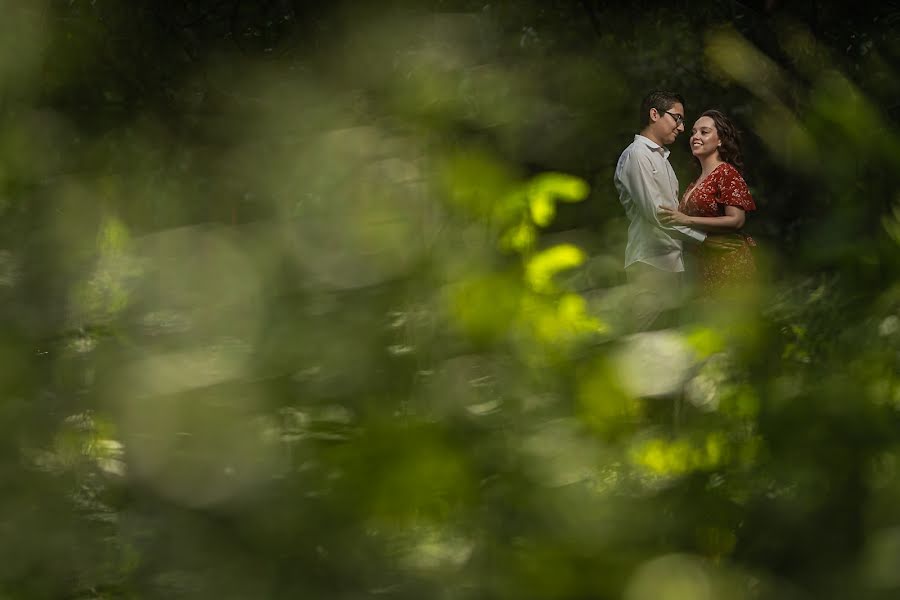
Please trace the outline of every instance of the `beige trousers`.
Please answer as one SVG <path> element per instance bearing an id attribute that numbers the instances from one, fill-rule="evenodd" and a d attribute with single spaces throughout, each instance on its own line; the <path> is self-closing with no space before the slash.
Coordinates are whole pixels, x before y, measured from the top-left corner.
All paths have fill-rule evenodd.
<path id="1" fill-rule="evenodd" d="M 683 301 L 683 273 L 664 271 L 641 262 L 636 262 L 626 267 L 626 277 L 630 290 L 627 311 L 628 326 L 631 331 L 643 331 L 668 328 L 677 325 L 677 310 Z"/>

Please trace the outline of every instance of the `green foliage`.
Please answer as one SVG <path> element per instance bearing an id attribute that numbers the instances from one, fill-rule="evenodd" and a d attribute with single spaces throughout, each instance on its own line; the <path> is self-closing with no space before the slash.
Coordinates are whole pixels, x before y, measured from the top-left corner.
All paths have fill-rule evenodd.
<path id="1" fill-rule="evenodd" d="M 818 3 L 636 4 L 438 1 L 306 8 L 292 2 L 14 2 L 0 27 L 0 215 L 0 474 L 3 478 L 0 595 L 13 598 L 799 598 L 888 598 L 897 596 L 900 373 L 900 206 L 895 183 L 900 151 L 896 123 L 896 7 L 832 9 Z M 626 224 L 610 180 L 616 158 L 634 132 L 636 104 L 654 86 L 685 93 L 689 115 L 716 105 L 735 117 L 744 131 L 747 176 L 761 209 L 750 217 L 763 273 L 759 287 L 677 307 L 680 325 L 659 331 L 632 333 L 625 318 L 632 300 L 620 268 Z M 691 177 L 688 153 L 676 145 L 672 155 L 682 184 Z"/>

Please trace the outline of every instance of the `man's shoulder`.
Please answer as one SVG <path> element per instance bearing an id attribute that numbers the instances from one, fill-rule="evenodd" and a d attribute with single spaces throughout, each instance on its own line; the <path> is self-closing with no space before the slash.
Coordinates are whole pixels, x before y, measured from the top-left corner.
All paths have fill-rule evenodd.
<path id="1" fill-rule="evenodd" d="M 636 153 L 642 155 L 650 155 L 659 147 L 654 145 L 652 141 L 639 134 L 634 136 L 634 138 L 630 144 L 623 151 L 622 155 Z"/>
<path id="2" fill-rule="evenodd" d="M 624 166 L 627 163 L 635 159 L 649 155 L 649 149 L 641 139 L 636 137 L 621 153 L 618 162 L 620 166 Z"/>
<path id="3" fill-rule="evenodd" d="M 634 135 L 632 139 L 629 144 L 625 147 L 624 152 L 627 152 L 641 145 L 642 139 L 640 135 Z"/>

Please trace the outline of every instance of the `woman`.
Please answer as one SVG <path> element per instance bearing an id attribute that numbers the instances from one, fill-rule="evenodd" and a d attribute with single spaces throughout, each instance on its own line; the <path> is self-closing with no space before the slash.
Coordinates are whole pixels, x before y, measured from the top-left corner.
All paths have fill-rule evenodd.
<path id="1" fill-rule="evenodd" d="M 700 164 L 701 174 L 685 191 L 677 210 L 659 207 L 658 215 L 661 223 L 683 225 L 705 231 L 710 235 L 736 235 L 740 242 L 738 249 L 731 251 L 716 250 L 706 244 L 690 245 L 695 262 L 700 295 L 706 295 L 723 287 L 752 281 L 755 277 L 756 268 L 751 249 L 755 242 L 741 231 L 745 221 L 745 212 L 757 208 L 741 173 L 743 165 L 737 129 L 724 114 L 716 110 L 707 110 L 695 121 L 690 139 L 691 152 Z"/>

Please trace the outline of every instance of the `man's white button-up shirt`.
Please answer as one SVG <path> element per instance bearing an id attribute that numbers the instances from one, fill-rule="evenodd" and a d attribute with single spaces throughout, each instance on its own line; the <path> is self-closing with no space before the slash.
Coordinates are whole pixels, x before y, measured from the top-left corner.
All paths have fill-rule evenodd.
<path id="1" fill-rule="evenodd" d="M 625 267 L 639 261 L 664 271 L 677 272 L 684 271 L 681 239 L 689 239 L 701 244 L 705 240 L 706 234 L 691 228 L 677 225 L 662 225 L 657 218 L 657 206 L 676 208 L 678 204 L 678 181 L 668 158 L 670 151 L 641 135 L 635 135 L 634 141 L 621 154 L 615 170 L 614 181 L 627 216 L 630 222 L 625 257 Z"/>

